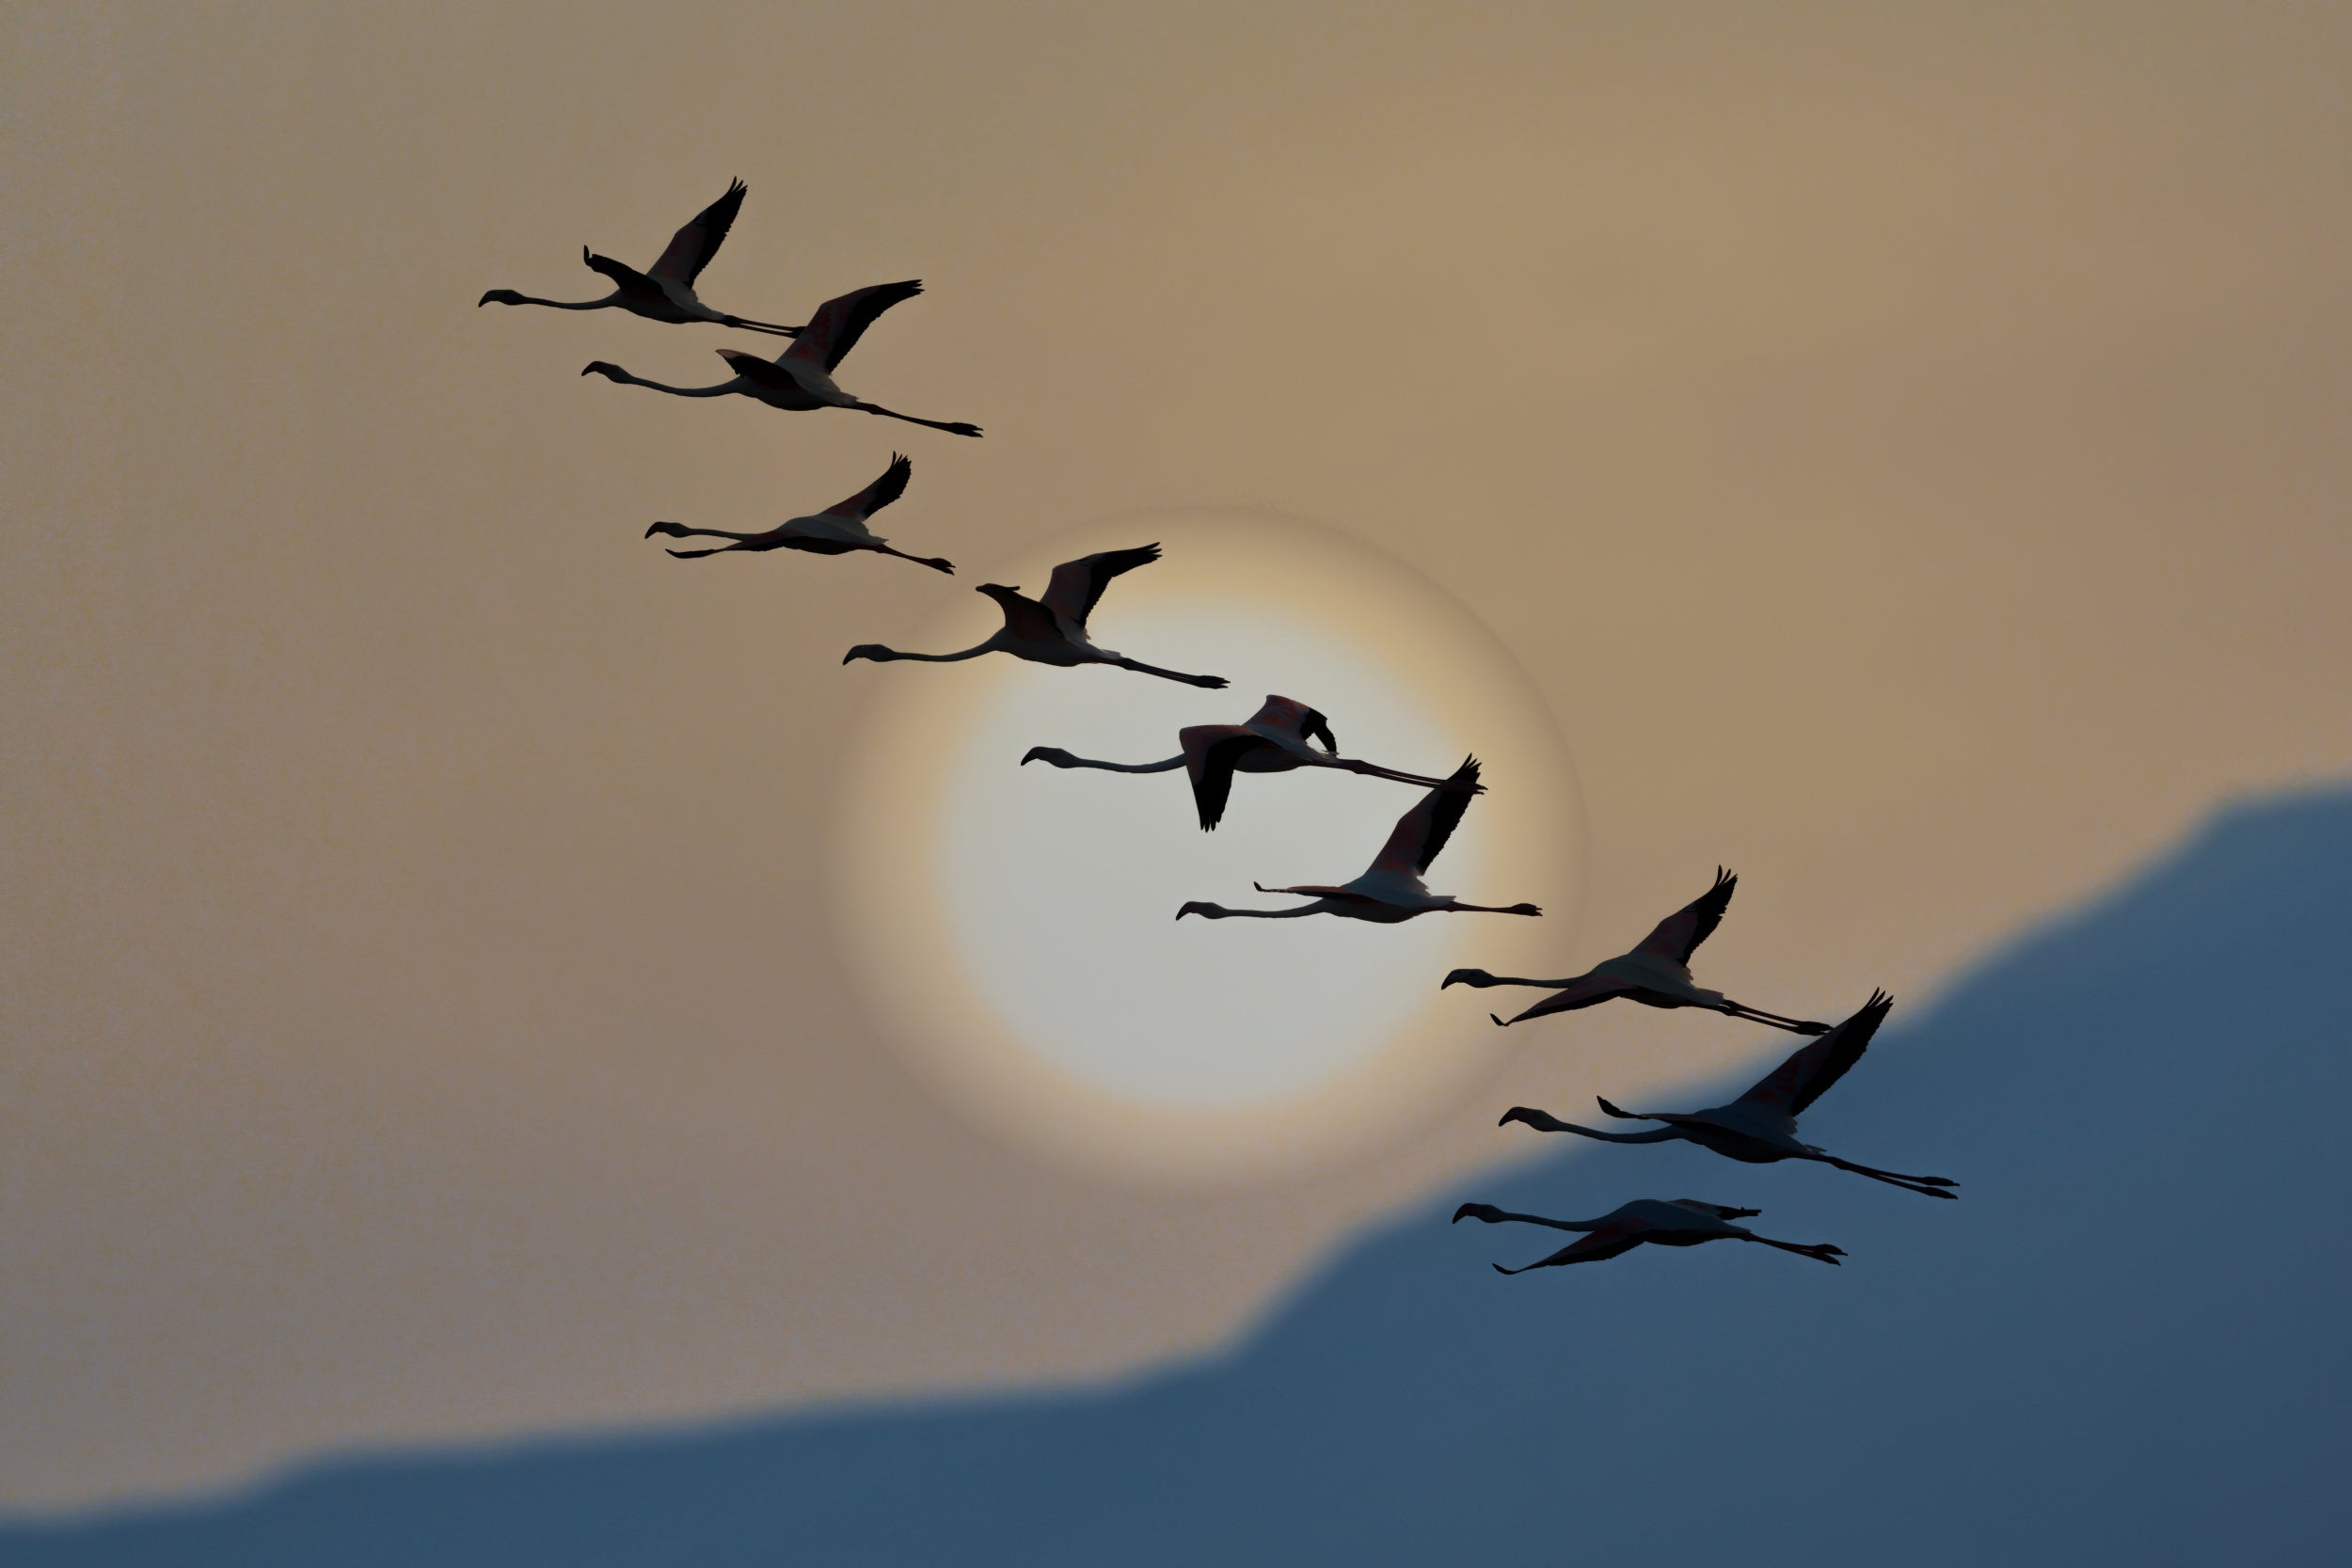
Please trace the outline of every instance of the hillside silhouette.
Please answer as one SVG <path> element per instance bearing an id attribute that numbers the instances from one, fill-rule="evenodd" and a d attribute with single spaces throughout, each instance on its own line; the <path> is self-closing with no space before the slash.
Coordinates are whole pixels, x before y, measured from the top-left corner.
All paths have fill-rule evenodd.
<path id="1" fill-rule="evenodd" d="M 564 1440 L 324 1465 L 226 1499 L 0 1529 L 0 1562 L 14 1568 L 734 1568 L 832 1564 L 1101 1568 L 1518 1562 L 1934 1565 L 2341 1561 L 2328 1481 L 2352 1377 L 2352 1269 L 2342 1243 L 2352 1149 L 2339 1120 L 2352 1092 L 2352 791 L 2328 790 L 2236 806 L 2122 887 L 1988 958 L 1933 1006 L 1900 1008 L 1865 1063 L 1805 1117 L 1805 1136 L 1851 1157 L 1958 1177 L 1963 1200 L 1939 1204 L 1821 1167 L 1744 1167 L 1681 1145 L 1619 1149 L 1564 1138 L 1540 1166 L 1464 1181 L 1367 1233 L 1229 1353 L 1110 1387 L 862 1412 L 802 1415 L 667 1435 Z M 1766 1231 L 1848 1249 L 1836 1271 L 1752 1246 L 1641 1251 L 1605 1265 L 1504 1279 L 1486 1268 L 1549 1251 L 1552 1232 L 1444 1223 L 1458 1199 L 1584 1217 L 1638 1196 L 1758 1205 Z"/>

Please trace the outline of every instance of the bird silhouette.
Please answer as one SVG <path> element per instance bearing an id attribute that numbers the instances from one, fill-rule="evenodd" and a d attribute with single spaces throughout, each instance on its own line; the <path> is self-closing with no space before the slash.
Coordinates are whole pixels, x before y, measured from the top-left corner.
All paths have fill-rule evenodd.
<path id="1" fill-rule="evenodd" d="M 1526 1223 L 1589 1234 L 1561 1250 L 1517 1269 L 1492 1265 L 1499 1274 L 1514 1275 L 1540 1268 L 1597 1261 L 1615 1258 L 1644 1243 L 1686 1247 L 1725 1239 L 1756 1243 L 1836 1265 L 1844 1251 L 1830 1243 L 1795 1243 L 1760 1236 L 1729 1221 L 1759 1214 L 1761 1210 L 1731 1208 L 1686 1198 L 1672 1200 L 1641 1199 L 1625 1204 L 1596 1220 L 1570 1221 L 1509 1212 L 1483 1203 L 1465 1203 L 1456 1210 L 1452 1224 L 1471 1217 L 1486 1223 Z"/>
<path id="2" fill-rule="evenodd" d="M 1144 663 L 1094 644 L 1088 634 L 1088 619 L 1112 578 L 1160 559 L 1161 547 L 1156 544 L 1096 553 L 1056 566 L 1041 600 L 1028 598 L 1014 588 L 994 584 L 978 584 L 976 591 L 993 599 L 1002 613 L 1005 625 L 998 632 L 973 647 L 943 655 L 902 651 L 877 644 L 859 644 L 844 654 L 843 664 L 858 659 L 953 662 L 1000 651 L 1032 662 L 1067 667 L 1092 664 L 1108 665 L 1208 689 L 1221 689 L 1228 684 L 1224 677 L 1189 674 Z"/>
<path id="3" fill-rule="evenodd" d="M 763 552 L 782 548 L 823 555 L 866 551 L 899 558 L 952 575 L 953 563 L 944 559 L 914 556 L 894 548 L 866 527 L 866 519 L 902 496 L 911 475 L 911 459 L 896 453 L 884 473 L 860 492 L 817 515 L 795 517 L 765 532 L 748 533 L 692 527 L 671 521 L 657 521 L 647 529 L 645 537 L 719 537 L 735 543 L 702 549 L 666 551 L 678 559 L 693 559 L 735 551 Z"/>
<path id="4" fill-rule="evenodd" d="M 672 324 L 706 323 L 790 337 L 803 329 L 750 320 L 704 306 L 693 286 L 728 234 L 748 188 L 739 180 L 732 182 L 727 192 L 677 230 L 649 272 L 641 274 L 624 264 L 581 247 L 584 264 L 612 280 L 615 292 L 599 299 L 567 302 L 531 297 L 505 288 L 487 291 L 476 304 L 529 305 L 573 310 L 621 309 L 649 320 Z"/>
<path id="5" fill-rule="evenodd" d="M 1803 1034 L 1820 1035 L 1829 1029 L 1826 1023 L 1790 1019 L 1745 1006 L 1693 983 L 1689 958 L 1720 924 L 1738 880 L 1720 867 L 1708 892 L 1660 923 L 1634 951 L 1607 960 L 1581 975 L 1551 980 L 1500 976 L 1476 969 L 1455 969 L 1441 983 L 1441 990 L 1458 984 L 1475 987 L 1516 986 L 1554 990 L 1555 993 L 1508 1020 L 1489 1014 L 1498 1026 L 1582 1008 L 1619 997 L 1658 1008 L 1699 1007 Z"/>
<path id="6" fill-rule="evenodd" d="M 1394 770 L 1338 755 L 1335 739 L 1323 714 L 1293 699 L 1270 694 L 1257 713 L 1242 724 L 1196 725 L 1179 729 L 1180 754 L 1150 764 L 1122 764 L 1080 757 L 1056 747 L 1033 746 L 1021 762 L 1041 761 L 1061 768 L 1091 768 L 1130 773 L 1154 773 L 1187 768 L 1201 829 L 1212 832 L 1222 819 L 1235 772 L 1279 773 L 1305 767 L 1333 768 L 1428 787 L 1438 787 L 1445 781 Z M 1309 744 L 1319 737 L 1321 748 Z"/>
<path id="7" fill-rule="evenodd" d="M 882 312 L 923 291 L 917 280 L 866 287 L 824 302 L 787 351 L 772 360 L 734 349 L 716 350 L 737 373 L 727 381 L 704 388 L 678 388 L 639 377 L 610 362 L 593 360 L 581 372 L 682 397 L 746 396 L 787 412 L 837 407 L 898 420 L 961 436 L 979 437 L 981 429 L 966 422 L 945 422 L 909 416 L 854 397 L 838 387 L 831 373 Z"/>
<path id="8" fill-rule="evenodd" d="M 1667 1124 L 1658 1130 L 1635 1133 L 1604 1132 L 1563 1121 L 1537 1108 L 1512 1107 L 1497 1125 L 1519 1122 L 1548 1132 L 1567 1132 L 1615 1143 L 1641 1144 L 1683 1140 L 1743 1163 L 1767 1164 L 1794 1159 L 1821 1163 L 1931 1196 L 1952 1199 L 1956 1183 L 1945 1178 L 1908 1176 L 1850 1162 L 1797 1140 L 1797 1117 L 1859 1061 L 1893 1005 L 1885 992 L 1874 992 L 1869 1002 L 1851 1016 L 1793 1053 L 1732 1102 L 1686 1114 L 1640 1114 L 1624 1112 L 1601 1098 L 1597 1102 L 1603 1114 L 1622 1119 L 1651 1120 Z"/>
<path id="9" fill-rule="evenodd" d="M 1492 912 L 1534 916 L 1542 912 L 1534 903 L 1494 907 L 1463 903 L 1450 895 L 1431 894 L 1421 878 L 1446 845 L 1479 786 L 1479 764 L 1471 757 L 1401 817 L 1369 870 L 1346 884 L 1269 888 L 1253 882 L 1258 891 L 1311 898 L 1308 905 L 1278 911 L 1231 909 L 1200 900 L 1183 904 L 1175 918 L 1196 913 L 1206 918 L 1293 918 L 1324 913 L 1385 924 L 1400 923 L 1428 912 Z"/>

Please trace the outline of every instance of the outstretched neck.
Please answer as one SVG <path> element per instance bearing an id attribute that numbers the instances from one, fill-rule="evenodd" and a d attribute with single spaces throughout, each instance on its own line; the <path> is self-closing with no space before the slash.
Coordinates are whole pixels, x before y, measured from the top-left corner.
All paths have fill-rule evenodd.
<path id="1" fill-rule="evenodd" d="M 1090 768 L 1137 774 L 1145 774 L 1174 770 L 1185 766 L 1185 758 L 1181 754 L 1148 764 L 1128 764 L 1081 757 L 1057 748 L 1035 747 L 1023 761 L 1041 760 L 1061 768 Z"/>
<path id="2" fill-rule="evenodd" d="M 1590 1128 L 1578 1124 L 1557 1122 L 1545 1130 L 1569 1132 L 1590 1138 L 1623 1144 L 1645 1144 L 1674 1140 L 1683 1135 L 1679 1129 L 1670 1127 L 1637 1132 L 1620 1132 Z"/>
<path id="3" fill-rule="evenodd" d="M 582 375 L 598 374 L 617 383 L 641 387 L 677 396 L 704 398 L 733 394 L 745 389 L 745 383 L 740 376 L 709 387 L 690 388 L 671 386 L 636 375 L 611 362 L 593 361 L 580 372 Z"/>
<path id="4" fill-rule="evenodd" d="M 570 310 L 591 310 L 614 307 L 621 302 L 618 293 L 596 299 L 583 301 L 561 301 L 524 295 L 510 290 L 498 290 L 485 294 L 480 304 L 495 302 L 509 305 L 540 307 Z"/>
<path id="5" fill-rule="evenodd" d="M 993 642 L 983 643 L 960 651 L 938 654 L 891 649 L 878 645 L 856 652 L 853 657 L 863 657 L 879 661 L 898 661 L 952 662 L 971 659 L 993 650 Z"/>

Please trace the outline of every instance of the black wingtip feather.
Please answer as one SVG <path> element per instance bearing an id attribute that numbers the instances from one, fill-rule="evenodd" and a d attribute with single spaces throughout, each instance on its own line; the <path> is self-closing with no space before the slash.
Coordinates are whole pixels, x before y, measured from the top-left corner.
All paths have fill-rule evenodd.
<path id="1" fill-rule="evenodd" d="M 1425 873 L 1442 851 L 1465 813 L 1478 784 L 1480 766 L 1475 756 L 1470 756 L 1448 779 L 1436 794 L 1428 831 L 1422 848 L 1414 863 L 1417 870 Z"/>

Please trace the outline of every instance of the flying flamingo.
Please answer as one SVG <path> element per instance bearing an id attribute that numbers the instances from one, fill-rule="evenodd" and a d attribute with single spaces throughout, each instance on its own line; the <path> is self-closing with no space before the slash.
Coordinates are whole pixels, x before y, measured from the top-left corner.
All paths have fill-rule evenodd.
<path id="1" fill-rule="evenodd" d="M 1032 747 L 1021 762 L 1043 761 L 1061 768 L 1093 768 L 1132 773 L 1154 773 L 1187 768 L 1202 831 L 1213 831 L 1222 818 L 1235 772 L 1276 773 L 1305 767 L 1329 768 L 1429 787 L 1439 787 L 1444 781 L 1393 770 L 1337 755 L 1336 743 L 1324 715 L 1293 699 L 1270 694 L 1259 711 L 1244 724 L 1193 725 L 1179 730 L 1180 754 L 1158 762 L 1130 765 L 1082 758 L 1057 747 Z M 1320 737 L 1321 748 L 1308 744 Z"/>
<path id="2" fill-rule="evenodd" d="M 1096 553 L 1057 565 L 1041 601 L 1030 599 L 1016 589 L 994 584 L 978 584 L 976 591 L 994 599 L 1004 617 L 1004 627 L 979 644 L 950 654 L 928 654 L 895 650 L 880 644 L 858 644 L 844 654 L 843 664 L 858 659 L 953 662 L 1001 651 L 1029 661 L 1065 667 L 1100 663 L 1213 689 L 1228 685 L 1224 677 L 1187 674 L 1135 660 L 1092 643 L 1086 629 L 1089 616 L 1113 578 L 1159 559 L 1162 547 L 1156 543 L 1141 546 Z"/>
<path id="3" fill-rule="evenodd" d="M 1710 891 L 1661 922 L 1633 952 L 1606 960 L 1582 975 L 1554 980 L 1497 976 L 1477 969 L 1455 969 L 1441 982 L 1441 990 L 1459 983 L 1474 987 L 1520 986 L 1553 990 L 1557 991 L 1507 1022 L 1490 1013 L 1497 1025 L 1587 1007 L 1618 996 L 1658 1008 L 1701 1007 L 1802 1034 L 1821 1035 L 1829 1029 L 1826 1023 L 1793 1020 L 1750 1007 L 1695 985 L 1688 965 L 1692 952 L 1718 927 L 1738 880 L 1720 867 Z"/>
<path id="4" fill-rule="evenodd" d="M 1860 1059 L 1891 1007 L 1891 998 L 1878 991 L 1859 1011 L 1792 1054 L 1734 1101 L 1688 1114 L 1628 1114 L 1604 1100 L 1597 1101 L 1603 1114 L 1624 1119 L 1647 1119 L 1668 1124 L 1659 1130 L 1636 1133 L 1607 1132 L 1562 1121 L 1538 1109 L 1516 1106 L 1503 1115 L 1498 1125 L 1521 1122 L 1544 1132 L 1563 1132 L 1612 1142 L 1636 1144 L 1685 1140 L 1743 1163 L 1764 1164 L 1791 1159 L 1814 1161 L 1935 1197 L 1953 1198 L 1955 1182 L 1944 1178 L 1906 1176 L 1849 1162 L 1797 1140 L 1797 1117 Z"/>
<path id="5" fill-rule="evenodd" d="M 1400 818 L 1380 853 L 1366 872 L 1347 884 L 1270 888 L 1252 882 L 1259 891 L 1309 897 L 1314 901 L 1300 907 L 1276 911 L 1228 909 L 1213 903 L 1194 901 L 1184 904 L 1175 916 L 1290 918 L 1324 913 L 1385 924 L 1397 924 L 1428 912 L 1492 912 L 1538 916 L 1542 911 L 1531 902 L 1502 908 L 1462 903 L 1450 895 L 1432 895 L 1420 878 L 1439 854 L 1478 789 L 1479 765 L 1472 757 Z"/>
<path id="6" fill-rule="evenodd" d="M 704 388 L 678 388 L 639 377 L 610 362 L 592 361 L 582 372 L 682 397 L 713 397 L 739 393 L 789 412 L 835 407 L 892 418 L 961 436 L 979 437 L 981 429 L 969 423 L 938 421 L 909 416 L 860 400 L 839 388 L 830 374 L 881 313 L 923 291 L 918 280 L 866 286 L 823 303 L 788 349 L 772 361 L 736 349 L 716 350 L 737 372 L 728 381 Z"/>
<path id="7" fill-rule="evenodd" d="M 897 453 L 883 475 L 855 495 L 817 515 L 792 518 L 776 528 L 761 533 L 739 533 L 660 521 L 649 526 L 645 537 L 662 534 L 674 537 L 710 536 L 736 542 L 710 548 L 666 552 L 681 560 L 734 551 L 766 551 L 782 548 L 826 555 L 870 551 L 911 561 L 951 575 L 954 565 L 945 559 L 916 557 L 893 548 L 866 529 L 866 519 L 902 496 L 911 473 L 911 459 Z"/>
<path id="8" fill-rule="evenodd" d="M 1503 1211 L 1487 1203 L 1465 1203 L 1454 1212 L 1453 1224 L 1469 1217 L 1487 1223 L 1520 1222 L 1589 1234 L 1557 1252 L 1516 1270 L 1492 1264 L 1499 1274 L 1514 1275 L 1538 1268 L 1606 1260 L 1645 1243 L 1686 1247 L 1726 1238 L 1756 1243 L 1836 1265 L 1844 1251 L 1828 1243 L 1802 1244 L 1763 1237 L 1729 1221 L 1757 1215 L 1760 1210 L 1724 1207 L 1688 1198 L 1673 1200 L 1642 1199 L 1629 1202 L 1593 1221 L 1567 1221 Z"/>
<path id="9" fill-rule="evenodd" d="M 710 309 L 698 299 L 692 285 L 719 249 L 729 231 L 748 188 L 737 179 L 725 194 L 678 230 L 648 274 L 643 274 L 583 247 L 584 264 L 613 280 L 615 292 L 600 299 L 566 302 L 530 297 L 503 288 L 487 291 L 477 304 L 530 305 L 575 310 L 618 308 L 653 321 L 674 324 L 707 323 L 785 336 L 796 336 L 803 328 L 755 322 Z"/>

